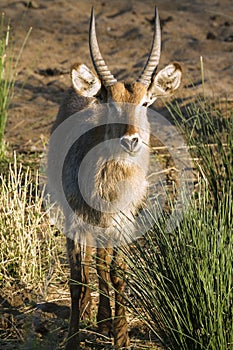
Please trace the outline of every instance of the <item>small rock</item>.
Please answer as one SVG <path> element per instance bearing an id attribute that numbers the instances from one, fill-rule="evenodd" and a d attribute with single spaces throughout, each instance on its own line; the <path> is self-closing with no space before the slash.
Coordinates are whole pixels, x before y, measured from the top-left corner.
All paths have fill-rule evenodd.
<path id="1" fill-rule="evenodd" d="M 62 75 L 63 73 L 62 71 L 56 68 L 51 68 L 49 67 L 45 69 L 38 69 L 34 72 L 44 76 L 55 76 Z"/>
<path id="2" fill-rule="evenodd" d="M 233 42 L 233 35 L 229 35 L 228 37 L 224 38 L 224 41 L 227 42 Z"/>
<path id="3" fill-rule="evenodd" d="M 232 26 L 231 25 L 229 21 L 225 21 L 224 24 L 224 26 L 228 27 Z"/>
<path id="4" fill-rule="evenodd" d="M 208 40 L 212 40 L 216 39 L 216 35 L 212 32 L 208 32 L 206 36 L 207 41 Z"/>
<path id="5" fill-rule="evenodd" d="M 35 9 L 39 9 L 40 7 L 35 0 L 31 0 L 33 1 L 25 1 L 24 3 L 25 7 Z"/>
<path id="6" fill-rule="evenodd" d="M 219 26 L 218 22 L 214 21 L 211 23 L 211 24 L 213 28 L 218 28 Z"/>

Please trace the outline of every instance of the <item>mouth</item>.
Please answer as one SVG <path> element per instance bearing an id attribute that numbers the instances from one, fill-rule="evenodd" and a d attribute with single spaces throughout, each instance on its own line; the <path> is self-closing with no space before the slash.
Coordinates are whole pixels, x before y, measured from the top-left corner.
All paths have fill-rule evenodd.
<path id="1" fill-rule="evenodd" d="M 125 153 L 131 156 L 132 157 L 136 157 L 139 153 L 140 149 L 138 150 L 132 151 L 127 148 L 123 147 L 122 146 L 124 153 Z"/>

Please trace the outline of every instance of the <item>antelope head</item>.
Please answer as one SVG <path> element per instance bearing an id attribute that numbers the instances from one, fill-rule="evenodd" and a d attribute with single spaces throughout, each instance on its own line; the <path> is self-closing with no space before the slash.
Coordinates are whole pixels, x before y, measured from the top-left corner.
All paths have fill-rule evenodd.
<path id="1" fill-rule="evenodd" d="M 100 51 L 96 35 L 94 9 L 92 8 L 89 33 L 89 40 L 90 54 L 96 75 L 84 64 L 75 64 L 71 70 L 71 75 L 73 87 L 78 94 L 85 97 L 91 98 L 95 104 L 104 103 L 108 103 L 115 102 L 116 106 L 120 103 L 132 104 L 138 106 L 149 107 L 157 98 L 170 95 L 179 87 L 181 79 L 181 66 L 177 63 L 173 63 L 168 65 L 157 73 L 157 68 L 159 63 L 161 48 L 161 31 L 159 17 L 157 7 L 155 11 L 154 34 L 151 48 L 148 59 L 144 68 L 137 80 L 130 84 L 120 82 L 112 75 L 103 58 Z M 137 152 L 140 148 L 142 143 L 141 138 L 134 122 L 135 116 L 129 118 L 129 125 L 120 138 L 121 146 L 128 152 Z"/>

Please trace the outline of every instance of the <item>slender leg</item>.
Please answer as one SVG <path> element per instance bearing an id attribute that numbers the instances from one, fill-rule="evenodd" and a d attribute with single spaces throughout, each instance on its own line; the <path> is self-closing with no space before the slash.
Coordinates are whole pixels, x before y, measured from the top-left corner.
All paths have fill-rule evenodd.
<path id="1" fill-rule="evenodd" d="M 130 343 L 128 335 L 128 325 L 125 312 L 125 308 L 124 303 L 125 303 L 124 292 L 125 284 L 124 277 L 126 268 L 126 264 L 123 259 L 120 255 L 116 248 L 114 248 L 114 254 L 111 266 L 111 279 L 115 292 L 115 306 L 114 329 L 114 342 L 117 349 L 124 347 L 128 347 Z"/>
<path id="2" fill-rule="evenodd" d="M 112 332 L 112 317 L 111 312 L 109 292 L 110 274 L 110 266 L 112 258 L 112 248 L 99 247 L 97 250 L 97 261 L 96 263 L 97 267 L 97 271 L 99 279 L 99 292 L 100 294 L 99 299 L 99 303 L 97 316 L 98 328 L 100 333 L 109 336 Z"/>
<path id="3" fill-rule="evenodd" d="M 68 350 L 79 350 L 80 348 L 79 328 L 80 318 L 85 316 L 89 314 L 90 310 L 90 291 L 87 285 L 89 281 L 89 267 L 91 248 L 89 247 L 83 247 L 78 243 L 71 239 L 67 238 L 67 248 L 69 260 L 70 268 L 70 284 L 71 304 L 71 308 L 69 329 L 67 341 L 65 349 Z"/>
<path id="4" fill-rule="evenodd" d="M 82 262 L 82 272 L 83 270 L 82 277 L 82 283 L 83 283 L 81 296 L 80 311 L 80 319 L 90 320 L 91 302 L 90 288 L 88 287 L 89 283 L 89 269 L 91 257 L 91 253 L 92 249 L 90 246 L 86 246 L 85 256 Z"/>
<path id="5" fill-rule="evenodd" d="M 82 280 L 81 257 L 81 249 L 80 245 L 76 243 L 71 239 L 67 238 L 67 248 L 69 260 L 70 268 L 70 284 L 71 304 L 70 321 L 69 326 L 69 330 L 65 350 L 79 350 L 80 348 L 79 330 L 80 314 L 80 304 L 82 288 L 81 284 Z"/>

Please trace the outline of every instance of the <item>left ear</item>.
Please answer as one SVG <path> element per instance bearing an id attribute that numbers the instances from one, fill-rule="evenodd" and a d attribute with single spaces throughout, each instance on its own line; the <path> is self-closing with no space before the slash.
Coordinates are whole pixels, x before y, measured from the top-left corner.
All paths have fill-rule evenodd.
<path id="1" fill-rule="evenodd" d="M 147 94 L 147 99 L 148 105 L 153 103 L 158 97 L 166 97 L 174 93 L 174 92 L 180 85 L 181 80 L 182 72 L 180 64 L 176 63 L 171 63 L 173 64 L 168 65 L 157 74 L 156 74 L 151 83 L 148 89 Z"/>

